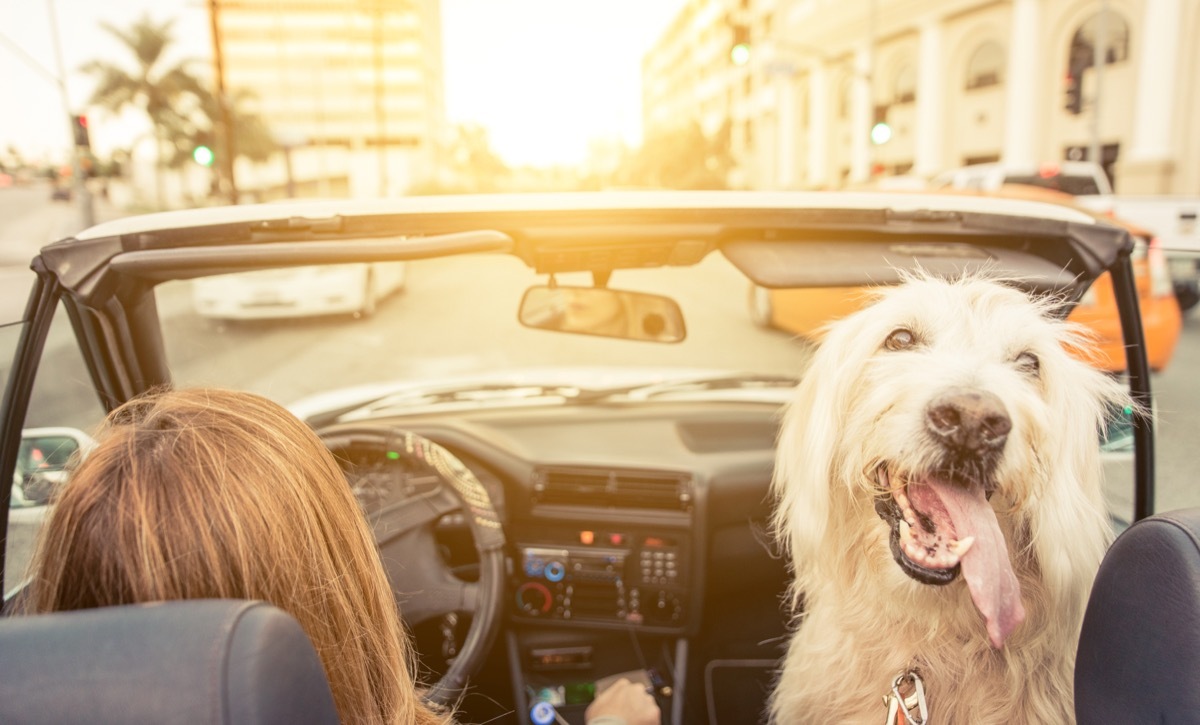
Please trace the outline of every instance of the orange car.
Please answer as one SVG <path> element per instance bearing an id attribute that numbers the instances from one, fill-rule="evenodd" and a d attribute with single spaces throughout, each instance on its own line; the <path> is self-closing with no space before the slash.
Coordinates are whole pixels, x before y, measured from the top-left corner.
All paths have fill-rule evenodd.
<path id="1" fill-rule="evenodd" d="M 1150 232 L 1120 220 L 1102 217 L 1127 228 L 1138 243 L 1132 256 L 1150 368 L 1157 372 L 1166 369 L 1172 358 L 1182 328 L 1182 316 L 1175 297 L 1165 257 L 1157 241 Z M 751 287 L 749 302 L 751 317 L 757 324 L 786 331 L 807 338 L 817 337 L 824 325 L 860 309 L 867 299 L 864 288 L 827 288 L 771 289 Z M 1110 275 L 1106 273 L 1095 281 L 1067 318 L 1095 332 L 1095 346 L 1086 355 L 1087 360 L 1100 368 L 1115 373 L 1125 372 L 1126 364 L 1122 334 Z M 1053 202 L 1074 206 L 1069 195 L 1033 187 L 1008 185 L 999 191 L 988 194 L 1012 198 Z"/>

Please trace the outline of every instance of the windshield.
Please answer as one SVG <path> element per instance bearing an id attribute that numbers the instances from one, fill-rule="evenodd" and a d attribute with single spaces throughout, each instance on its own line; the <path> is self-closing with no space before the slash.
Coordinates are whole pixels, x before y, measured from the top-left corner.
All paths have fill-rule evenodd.
<path id="1" fill-rule="evenodd" d="M 371 387 L 379 384 L 422 383 L 431 395 L 440 387 L 485 387 L 512 379 L 511 396 L 522 396 L 527 385 L 568 385 L 592 390 L 732 373 L 797 377 L 809 345 L 787 332 L 753 324 L 748 303 L 751 283 L 720 254 L 712 254 L 694 268 L 615 271 L 608 283 L 610 288 L 668 295 L 678 302 L 688 324 L 686 340 L 675 344 L 560 333 L 522 327 L 517 310 L 526 288 L 547 280 L 510 256 L 471 255 L 406 263 L 403 285 L 380 296 L 371 315 L 363 314 L 361 301 L 342 314 L 293 317 L 292 313 L 306 300 L 340 290 L 300 282 L 298 272 L 240 274 L 222 279 L 227 307 L 220 315 L 195 303 L 211 279 L 162 284 L 156 291 L 173 373 L 180 384 L 212 383 L 254 390 L 287 404 L 339 387 Z M 340 292 L 362 295 L 372 271 L 364 265 Z M 591 286 L 589 274 L 558 274 L 557 283 Z"/>

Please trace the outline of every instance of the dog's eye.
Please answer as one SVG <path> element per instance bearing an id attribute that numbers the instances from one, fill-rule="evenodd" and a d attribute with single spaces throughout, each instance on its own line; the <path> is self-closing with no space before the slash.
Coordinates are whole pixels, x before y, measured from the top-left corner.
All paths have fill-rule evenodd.
<path id="1" fill-rule="evenodd" d="M 1040 363 L 1039 359 L 1034 353 L 1026 351 L 1016 357 L 1015 361 L 1016 366 L 1021 372 L 1033 375 L 1037 375 L 1040 371 Z"/>
<path id="2" fill-rule="evenodd" d="M 916 342 L 915 335 L 909 330 L 905 328 L 898 328 L 889 334 L 885 341 L 885 347 L 889 350 L 896 351 L 912 347 Z"/>

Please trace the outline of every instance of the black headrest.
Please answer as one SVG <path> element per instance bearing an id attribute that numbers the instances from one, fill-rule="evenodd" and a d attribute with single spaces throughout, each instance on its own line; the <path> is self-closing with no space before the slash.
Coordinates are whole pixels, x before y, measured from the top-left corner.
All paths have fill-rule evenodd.
<path id="1" fill-rule="evenodd" d="M 1079 644 L 1075 676 L 1075 708 L 1079 725 L 1094 723 L 1200 723 L 1200 507 L 1156 515 L 1135 523 L 1114 542 L 1102 563 L 1089 600 Z"/>
<path id="2" fill-rule="evenodd" d="M 276 607 L 260 602 L 224 600 L 188 600 L 30 616 L 15 616 L 0 620 L 0 723 L 176 724 L 263 724 L 338 723 L 338 718 L 324 669 L 308 637 L 294 618 Z"/>

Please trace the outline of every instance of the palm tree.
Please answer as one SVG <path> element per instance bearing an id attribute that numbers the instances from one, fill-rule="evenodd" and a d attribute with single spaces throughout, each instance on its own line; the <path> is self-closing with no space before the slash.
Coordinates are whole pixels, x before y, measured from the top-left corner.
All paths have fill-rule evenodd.
<path id="1" fill-rule="evenodd" d="M 238 156 L 262 163 L 281 150 L 279 144 L 261 117 L 245 109 L 257 99 L 251 91 L 241 89 L 233 92 L 229 99 L 229 125 L 233 127 L 233 144 Z M 200 98 L 200 112 L 205 120 L 199 131 L 200 137 L 208 136 L 212 143 L 204 143 L 215 151 L 218 158 L 223 158 L 227 154 L 223 134 L 216 132 L 221 126 L 221 109 L 214 94 L 206 90 Z"/>
<path id="2" fill-rule="evenodd" d="M 116 114 L 131 106 L 142 110 L 148 117 L 153 128 L 157 151 L 156 184 L 159 205 L 163 206 L 162 167 L 164 162 L 163 145 L 172 132 L 186 126 L 189 109 L 194 109 L 206 90 L 189 70 L 190 60 L 164 68 L 166 51 L 173 41 L 171 30 L 174 20 L 157 23 L 146 14 L 126 31 L 104 22 L 101 27 L 124 43 L 136 59 L 136 67 L 131 71 L 117 64 L 102 60 L 92 60 L 80 69 L 98 78 L 98 84 L 89 102 Z"/>

